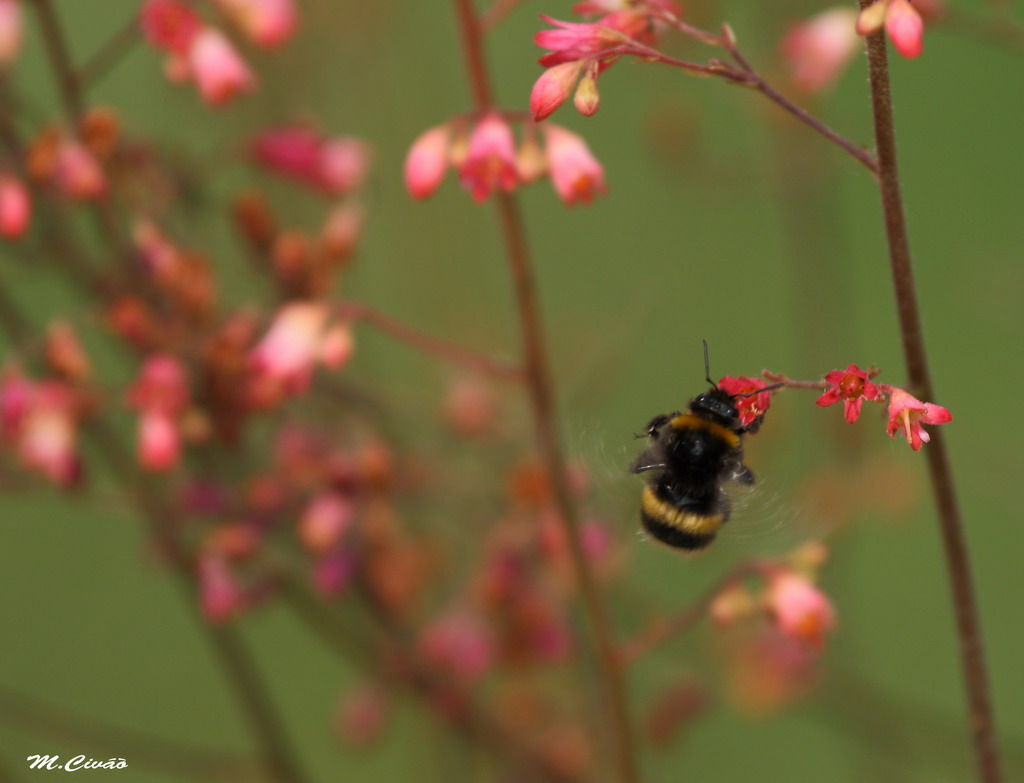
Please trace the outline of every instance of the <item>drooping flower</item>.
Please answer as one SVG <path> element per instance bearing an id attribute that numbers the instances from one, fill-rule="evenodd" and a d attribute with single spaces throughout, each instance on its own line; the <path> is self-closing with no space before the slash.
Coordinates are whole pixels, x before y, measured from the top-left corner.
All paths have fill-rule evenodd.
<path id="1" fill-rule="evenodd" d="M 953 419 L 949 410 L 941 406 L 930 403 L 922 402 L 903 389 L 884 384 L 879 387 L 889 395 L 888 416 L 888 432 L 894 439 L 898 430 L 903 430 L 907 441 L 913 450 L 917 451 L 931 439 L 928 432 L 923 429 L 923 424 L 937 425 L 947 423 Z"/>
<path id="2" fill-rule="evenodd" d="M 0 70 L 4 69 L 14 61 L 20 49 L 23 37 L 24 25 L 20 0 L 0 0 Z"/>
<path id="3" fill-rule="evenodd" d="M 370 153 L 368 145 L 361 140 L 349 137 L 326 138 L 315 130 L 304 125 L 295 124 L 266 130 L 257 135 L 250 144 L 250 154 L 255 161 L 270 171 L 291 178 L 330 196 L 343 195 L 361 186 L 369 169 Z"/>
<path id="4" fill-rule="evenodd" d="M 512 191 L 519 182 L 516 167 L 515 139 L 508 122 L 501 114 L 491 111 L 479 120 L 472 131 L 465 160 L 459 168 L 460 183 L 468 190 L 475 201 L 482 202 L 499 188 L 505 191 Z"/>
<path id="5" fill-rule="evenodd" d="M 173 356 L 165 354 L 150 356 L 143 364 L 135 381 L 128 391 L 128 403 L 139 411 L 137 435 L 137 456 L 140 466 L 151 471 L 167 471 L 178 464 L 181 452 L 181 415 L 189 403 L 189 390 L 186 370 L 180 360 Z"/>
<path id="6" fill-rule="evenodd" d="M 354 507 L 352 501 L 341 493 L 331 490 L 325 490 L 313 497 L 300 517 L 298 524 L 298 534 L 302 543 L 309 551 L 323 555 L 334 549 L 351 524 L 354 518 Z"/>
<path id="7" fill-rule="evenodd" d="M 10 240 L 15 240 L 21 238 L 27 230 L 31 219 L 32 206 L 31 201 L 27 188 L 20 180 L 9 174 L 0 174 L 0 237 Z"/>
<path id="8" fill-rule="evenodd" d="M 298 393 L 306 389 L 311 379 L 314 366 L 319 357 L 329 311 L 325 305 L 313 302 L 292 302 L 282 307 L 278 312 L 268 332 L 250 355 L 251 367 L 257 375 L 280 384 L 290 393 Z"/>
<path id="9" fill-rule="evenodd" d="M 294 0 L 217 0 L 218 5 L 230 16 L 235 23 L 256 45 L 264 47 L 275 47 L 281 45 L 293 35 L 296 24 L 296 10 Z"/>
<path id="10" fill-rule="evenodd" d="M 207 553 L 199 557 L 196 567 L 201 611 L 204 618 L 212 624 L 221 624 L 231 619 L 243 608 L 246 600 L 245 593 L 232 572 L 229 565 L 221 555 Z"/>
<path id="11" fill-rule="evenodd" d="M 808 579 L 792 571 L 784 570 L 770 576 L 764 598 L 767 608 L 779 630 L 785 635 L 801 641 L 814 649 L 820 649 L 824 643 L 825 634 L 835 626 L 835 613 L 827 596 Z"/>
<path id="12" fill-rule="evenodd" d="M 782 56 L 790 68 L 792 81 L 797 88 L 806 92 L 817 92 L 834 84 L 861 46 L 855 28 L 857 13 L 853 8 L 837 7 L 826 10 L 807 20 L 800 22 L 792 27 L 783 40 L 781 47 Z"/>
<path id="13" fill-rule="evenodd" d="M 56 485 L 66 487 L 75 483 L 81 475 L 81 464 L 77 451 L 78 404 L 72 391 L 62 383 L 49 381 L 41 383 L 33 388 L 30 401 L 18 428 L 17 438 L 20 457 L 25 465 L 40 472 Z"/>
<path id="14" fill-rule="evenodd" d="M 250 92 L 255 87 L 255 79 L 247 64 L 224 34 L 212 27 L 205 27 L 195 35 L 188 49 L 187 56 L 188 73 L 195 80 L 203 100 L 214 106 L 224 105 L 241 92 Z"/>
<path id="15" fill-rule="evenodd" d="M 447 123 L 427 130 L 418 137 L 410 148 L 405 161 L 404 172 L 405 185 L 412 198 L 423 199 L 429 197 L 437 190 L 443 180 L 450 161 L 451 129 Z"/>
<path id="16" fill-rule="evenodd" d="M 167 52 L 183 55 L 187 53 L 195 37 L 203 27 L 202 20 L 189 4 L 181 0 L 147 0 L 140 9 L 140 24 L 144 37 L 153 46 Z"/>
<path id="17" fill-rule="evenodd" d="M 923 49 L 923 21 L 921 16 L 908 0 L 875 0 L 877 1 L 860 12 L 856 26 L 857 33 L 863 36 L 872 34 L 884 27 L 897 50 L 903 57 L 914 58 L 920 55 Z"/>
<path id="18" fill-rule="evenodd" d="M 536 121 L 540 121 L 546 118 L 566 101 L 578 82 L 586 65 L 584 61 L 574 60 L 553 66 L 545 70 L 535 83 L 531 91 L 530 104 L 531 113 Z"/>
<path id="19" fill-rule="evenodd" d="M 489 670 L 493 663 L 496 655 L 494 638 L 482 617 L 467 608 L 458 608 L 449 611 L 426 627 L 419 641 L 419 647 L 425 659 L 437 666 L 442 667 L 461 680 L 468 683 L 478 679 Z"/>
<path id="20" fill-rule="evenodd" d="M 62 194 L 71 200 L 84 201 L 99 198 L 106 192 L 107 182 L 104 172 L 95 158 L 77 139 L 64 135 L 57 144 L 53 161 L 52 177 L 55 185 Z"/>
<path id="21" fill-rule="evenodd" d="M 754 433 L 759 429 L 761 422 L 771 403 L 771 391 L 761 391 L 768 385 L 766 381 L 758 378 L 744 377 L 723 377 L 717 384 L 718 388 L 734 396 L 734 402 L 738 411 L 741 425 L 749 432 Z"/>
<path id="22" fill-rule="evenodd" d="M 595 195 L 606 192 L 603 169 L 600 163 L 594 158 L 584 140 L 579 136 L 559 126 L 548 123 L 542 126 L 546 140 L 546 152 L 550 174 L 554 188 L 565 204 L 572 205 L 578 202 L 590 203 Z"/>
<path id="23" fill-rule="evenodd" d="M 825 381 L 832 385 L 817 399 L 816 404 L 820 407 L 826 407 L 844 400 L 844 416 L 849 423 L 854 423 L 857 419 L 861 410 L 864 400 L 876 400 L 879 396 L 878 387 L 869 381 L 867 372 L 861 369 L 855 364 L 850 364 L 845 371 L 834 370 L 825 375 Z"/>

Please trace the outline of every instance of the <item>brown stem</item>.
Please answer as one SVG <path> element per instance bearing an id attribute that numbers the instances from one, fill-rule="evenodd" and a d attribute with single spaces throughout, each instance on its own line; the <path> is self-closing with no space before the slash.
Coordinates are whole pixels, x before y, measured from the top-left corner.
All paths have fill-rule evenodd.
<path id="1" fill-rule="evenodd" d="M 508 381 L 519 382 L 523 381 L 523 372 L 521 368 L 508 362 L 492 358 L 421 332 L 367 305 L 357 302 L 346 302 L 339 310 L 339 315 L 345 319 L 357 320 L 373 327 L 381 332 L 422 352 L 437 357 L 455 365 L 471 371 Z"/>
<path id="2" fill-rule="evenodd" d="M 87 90 L 106 75 L 141 39 L 138 20 L 134 14 L 130 19 L 125 22 L 77 71 L 74 78 L 76 86 L 83 90 Z"/>
<path id="3" fill-rule="evenodd" d="M 570 490 L 556 419 L 553 385 L 541 321 L 532 265 L 517 200 L 512 194 L 501 192 L 496 198 L 507 258 L 514 285 L 524 361 L 525 378 L 540 449 L 552 485 L 556 508 L 567 533 L 573 567 L 596 651 L 601 675 L 599 679 L 610 722 L 611 753 L 621 783 L 636 783 L 639 779 L 636 756 L 630 725 L 623 672 L 617 657 L 606 612 L 580 541 L 578 515 Z M 482 31 L 470 0 L 454 0 L 469 77 L 477 110 L 483 112 L 492 108 L 492 90 L 482 46 Z"/>
<path id="4" fill-rule="evenodd" d="M 982 638 L 965 537 L 944 436 L 940 430 L 934 430 L 926 451 L 933 492 L 935 497 L 952 594 L 970 715 L 970 727 L 980 780 L 986 783 L 997 783 L 1002 779 L 992 710 L 990 703 Z M 914 393 L 926 400 L 935 399 L 926 356 L 923 332 L 918 309 L 900 187 L 892 112 L 892 99 L 884 34 L 880 31 L 867 37 L 868 63 L 879 170 L 880 193 L 909 385 Z M 872 0 L 861 0 L 862 9 Z"/>

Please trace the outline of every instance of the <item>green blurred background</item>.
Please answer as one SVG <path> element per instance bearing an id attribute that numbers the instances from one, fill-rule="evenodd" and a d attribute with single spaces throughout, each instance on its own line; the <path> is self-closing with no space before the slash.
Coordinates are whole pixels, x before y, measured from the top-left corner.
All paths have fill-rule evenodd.
<path id="1" fill-rule="evenodd" d="M 850 431 L 836 409 L 819 411 L 809 393 L 782 393 L 748 455 L 762 490 L 705 557 L 684 561 L 634 535 L 637 482 L 623 473 L 636 447 L 631 435 L 653 414 L 677 408 L 703 387 L 700 339 L 710 342 L 713 375 L 754 375 L 764 367 L 807 379 L 852 362 L 878 365 L 892 384 L 905 380 L 876 189 L 861 167 L 755 94 L 658 66 L 620 63 L 601 77 L 602 109 L 588 120 L 565 107 L 552 119 L 584 134 L 605 168 L 610 193 L 588 208 L 565 209 L 543 181 L 522 196 L 556 371 L 564 435 L 571 456 L 592 468 L 595 507 L 629 543 L 628 570 L 611 599 L 618 629 L 627 634 L 644 618 L 686 604 L 746 554 L 782 552 L 822 527 L 800 500 L 823 469 L 848 479 L 868 464 L 911 492 L 914 505 L 898 514 L 884 513 L 890 493 L 881 483 L 866 512 L 835 534 L 823 581 L 839 614 L 817 694 L 768 720 L 750 719 L 717 702 L 680 744 L 659 752 L 644 744 L 644 781 L 917 782 L 971 779 L 957 643 L 923 456 L 888 438 L 872 410 Z M 303 0 L 301 33 L 283 52 L 254 56 L 263 83 L 259 92 L 215 113 L 162 77 L 159 55 L 139 44 L 88 96 L 121 112 L 126 133 L 181 152 L 184 159 L 209 161 L 210 180 L 177 219 L 190 244 L 212 248 L 227 298 L 241 302 L 261 296 L 239 255 L 227 217 L 229 198 L 254 175 L 226 150 L 256 127 L 311 116 L 327 131 L 365 137 L 376 149 L 367 230 L 342 291 L 424 329 L 490 353 L 515 355 L 518 334 L 494 210 L 471 202 L 452 179 L 425 205 L 408 199 L 400 177 L 406 148 L 420 131 L 470 107 L 451 4 L 442 2 Z M 917 62 L 892 58 L 897 130 L 917 283 L 938 399 L 956 418 L 946 428 L 970 544 L 1008 780 L 1024 774 L 1024 648 L 1021 627 L 1020 429 L 1012 402 L 1024 385 L 1021 357 L 1024 170 L 1021 54 L 948 28 L 936 28 Z M 155 562 L 131 509 L 102 482 L 79 495 L 61 496 L 46 488 L 4 495 L 0 558 L 0 682 L 84 716 L 213 749 L 248 750 L 248 735 L 177 584 Z M 442 740 L 432 715 L 404 700 L 382 742 L 365 753 L 344 746 L 331 729 L 337 698 L 356 679 L 282 609 L 271 607 L 241 621 L 301 758 L 317 781 L 476 780 L 477 767 Z M 417 424 L 437 410 L 449 371 L 365 329 L 350 375 L 389 403 L 401 446 L 428 449 L 436 433 Z M 570 18 L 566 0 L 526 0 L 490 38 L 488 55 L 503 108 L 524 109 L 536 75 L 538 13 Z M 766 74 L 779 76 L 776 44 L 788 23 L 823 8 L 811 2 L 736 0 L 691 5 L 692 20 L 708 28 L 728 19 L 751 61 Z M 78 773 L 82 778 L 161 783 L 182 779 L 145 770 L 118 746 L 106 751 L 39 735 L 9 719 L 0 724 L 0 763 L 20 780 L 35 779 L 22 760 L 35 752 L 127 757 L 128 770 Z M 2 249 L 1 283 L 43 323 L 55 314 L 96 321 L 91 308 L 52 280 L 52 270 Z M 629 679 L 636 712 L 666 681 L 708 668 L 709 636 L 705 628 L 642 663 Z M 87 57 L 137 10 L 135 1 L 57 1 L 77 59 Z M 859 56 L 833 93 L 814 101 L 815 110 L 846 136 L 868 146 L 871 134 L 865 63 Z M 30 35 L 11 77 L 48 116 L 57 114 L 56 93 L 30 13 Z M 322 208 L 290 186 L 264 180 L 288 221 L 314 229 Z M 518 402 L 507 413 L 530 443 L 529 419 Z M 114 375 L 119 354 L 86 337 Z M 985 19 L 985 4 L 957 3 L 960 12 Z M 671 50 L 704 58 L 694 46 Z"/>

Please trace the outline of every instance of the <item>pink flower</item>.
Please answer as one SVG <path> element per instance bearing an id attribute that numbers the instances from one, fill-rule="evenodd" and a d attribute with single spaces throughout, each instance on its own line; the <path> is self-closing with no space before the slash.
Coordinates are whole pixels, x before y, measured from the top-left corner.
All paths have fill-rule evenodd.
<path id="1" fill-rule="evenodd" d="M 343 549 L 329 552 L 317 560 L 313 566 L 311 579 L 314 589 L 322 595 L 332 597 L 340 595 L 348 585 L 357 570 L 357 562 L 355 556 L 350 552 Z"/>
<path id="2" fill-rule="evenodd" d="M 282 307 L 278 312 L 268 332 L 250 355 L 251 366 L 258 376 L 265 377 L 280 384 L 289 392 L 296 393 L 303 391 L 308 387 L 316 361 L 320 355 L 322 341 L 328 316 L 326 305 L 312 302 L 293 302 Z"/>
<path id="3" fill-rule="evenodd" d="M 448 167 L 451 141 L 451 128 L 445 124 L 427 130 L 418 137 L 410 148 L 405 161 L 404 177 L 407 190 L 413 198 L 422 199 L 429 197 L 437 190 L 443 180 Z"/>
<path id="4" fill-rule="evenodd" d="M 135 381 L 128 391 L 128 403 L 140 411 L 157 411 L 171 415 L 179 415 L 189 403 L 189 391 L 186 370 L 180 360 L 173 356 L 165 354 L 152 355 L 144 362 Z"/>
<path id="5" fill-rule="evenodd" d="M 216 0 L 220 6 L 255 44 L 265 47 L 279 46 L 293 35 L 296 23 L 296 12 L 294 0 Z"/>
<path id="6" fill-rule="evenodd" d="M 140 24 L 144 36 L 149 43 L 156 48 L 169 52 L 183 55 L 188 51 L 195 37 L 203 26 L 200 18 L 188 3 L 178 0 L 146 0 L 140 11 Z"/>
<path id="7" fill-rule="evenodd" d="M 864 36 L 875 33 L 884 25 L 898 52 L 906 58 L 915 58 L 920 55 L 923 49 L 923 21 L 917 10 L 906 0 L 876 0 L 876 2 L 864 9 L 858 17 L 856 27 L 857 33 Z"/>
<path id="8" fill-rule="evenodd" d="M 139 464 L 147 470 L 157 472 L 169 470 L 178 464 L 181 451 L 181 438 L 179 425 L 175 418 L 165 411 L 157 409 L 143 409 L 138 424 L 138 433 L 137 452 Z"/>
<path id="9" fill-rule="evenodd" d="M 81 466 L 77 451 L 77 406 L 74 396 L 65 385 L 55 382 L 45 382 L 35 387 L 28 409 L 21 420 L 18 435 L 18 446 L 20 457 L 26 466 L 39 471 L 55 484 L 64 488 L 74 484 L 81 475 Z"/>
<path id="10" fill-rule="evenodd" d="M 21 181 L 10 175 L 0 173 L 0 237 L 11 240 L 18 239 L 24 235 L 30 223 L 32 208 L 30 197 L 27 189 Z"/>
<path id="11" fill-rule="evenodd" d="M 327 329 L 323 336 L 320 348 L 320 359 L 325 366 L 331 369 L 338 369 L 346 365 L 353 355 L 355 347 L 351 326 L 346 323 L 336 323 Z"/>
<path id="12" fill-rule="evenodd" d="M 602 58 L 618 56 L 609 50 L 621 45 L 630 43 L 634 39 L 645 43 L 653 40 L 651 19 L 643 11 L 628 9 L 611 13 L 592 23 L 577 23 L 560 21 L 541 14 L 542 20 L 558 28 L 539 31 L 534 38 L 536 45 L 551 51 L 540 59 L 540 64 L 546 67 L 596 56 Z"/>
<path id="13" fill-rule="evenodd" d="M 293 179 L 331 196 L 342 195 L 355 189 L 363 183 L 369 166 L 369 149 L 365 142 L 350 137 L 325 138 L 314 130 L 301 124 L 266 130 L 253 139 L 249 150 L 254 160 L 273 172 Z"/>
<path id="14" fill-rule="evenodd" d="M 804 577 L 789 571 L 780 571 L 771 577 L 764 597 L 767 608 L 780 631 L 787 636 L 800 640 L 815 649 L 820 649 L 824 642 L 825 633 L 835 626 L 835 614 L 830 602 L 823 592 Z"/>
<path id="15" fill-rule="evenodd" d="M 603 169 L 600 163 L 594 158 L 584 140 L 579 136 L 557 125 L 547 124 L 543 126 L 546 139 L 546 151 L 550 174 L 554 188 L 565 204 L 572 205 L 578 202 L 590 203 L 595 195 L 606 192 Z"/>
<path id="16" fill-rule="evenodd" d="M 893 439 L 900 429 L 904 430 L 906 440 L 913 450 L 917 451 L 930 440 L 928 432 L 923 429 L 922 424 L 930 424 L 935 425 L 947 423 L 953 419 L 949 409 L 930 403 L 923 403 L 901 388 L 883 384 L 879 387 L 889 395 L 888 415 L 889 413 L 888 432 Z"/>
<path id="17" fill-rule="evenodd" d="M 195 35 L 187 54 L 187 60 L 189 72 L 196 82 L 203 100 L 214 106 L 224 105 L 239 93 L 251 91 L 255 85 L 255 80 L 247 65 L 226 37 L 219 31 L 211 27 L 206 27 Z"/>
<path id="18" fill-rule="evenodd" d="M 845 371 L 834 370 L 825 375 L 825 381 L 832 385 L 818 399 L 816 404 L 820 407 L 826 407 L 836 403 L 840 400 L 844 400 L 844 414 L 847 421 L 852 424 L 857 420 L 864 400 L 876 400 L 879 395 L 878 388 L 868 380 L 868 375 L 855 364 L 851 364 Z"/>
<path id="19" fill-rule="evenodd" d="M 64 137 L 59 142 L 56 148 L 52 175 L 55 185 L 62 194 L 73 200 L 80 201 L 96 199 L 102 196 L 106 191 L 107 184 L 105 175 L 95 157 L 76 138 Z"/>
<path id="20" fill-rule="evenodd" d="M 427 660 L 448 670 L 467 683 L 477 680 L 492 667 L 496 653 L 494 640 L 488 627 L 477 614 L 465 609 L 457 609 L 449 612 L 426 627 L 420 640 L 419 647 Z"/>
<path id="21" fill-rule="evenodd" d="M 467 155 L 459 170 L 460 181 L 475 201 L 482 202 L 498 188 L 507 191 L 514 189 L 518 183 L 514 137 L 506 120 L 496 112 L 490 112 L 478 121 L 470 137 Z"/>
<path id="22" fill-rule="evenodd" d="M 312 552 L 323 554 L 335 548 L 354 520 L 354 510 L 352 502 L 349 498 L 335 491 L 325 490 L 313 497 L 299 519 L 298 526 L 299 537 L 305 547 Z"/>
<path id="23" fill-rule="evenodd" d="M 21 6 L 19 0 L 0 0 L 0 69 L 6 68 L 13 62 L 20 48 L 23 37 L 23 20 Z"/>
<path id="24" fill-rule="evenodd" d="M 790 68 L 794 85 L 804 92 L 816 92 L 834 84 L 859 49 L 859 42 L 855 27 L 857 13 L 853 8 L 838 7 L 823 11 L 810 19 L 794 25 L 782 42 L 782 55 Z"/>
<path id="25" fill-rule="evenodd" d="M 734 403 L 739 414 L 741 424 L 747 431 L 752 433 L 757 431 L 771 403 L 771 391 L 764 391 L 754 394 L 759 390 L 763 389 L 768 385 L 766 381 L 758 378 L 744 377 L 724 377 L 716 384 L 719 388 L 734 396 Z"/>
<path id="26" fill-rule="evenodd" d="M 35 393 L 35 387 L 33 383 L 24 377 L 18 369 L 9 367 L 4 369 L 0 375 L 0 434 L 5 439 L 16 440 L 21 430 L 22 424 L 26 415 L 31 408 Z"/>

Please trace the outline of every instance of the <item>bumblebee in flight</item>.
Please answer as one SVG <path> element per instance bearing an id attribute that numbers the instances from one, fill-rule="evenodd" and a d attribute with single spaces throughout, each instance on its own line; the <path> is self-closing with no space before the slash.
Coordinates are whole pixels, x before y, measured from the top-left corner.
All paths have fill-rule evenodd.
<path id="1" fill-rule="evenodd" d="M 641 498 L 641 521 L 646 532 L 657 540 L 671 547 L 687 550 L 697 550 L 708 546 L 730 516 L 731 504 L 722 487 L 726 481 L 749 485 L 754 482 L 754 473 L 743 463 L 742 440 L 744 433 L 755 431 L 760 424 L 760 418 L 743 425 L 736 402 L 747 395 L 733 395 L 718 387 L 710 378 L 706 341 L 704 347 L 706 379 L 712 388 L 691 400 L 686 412 L 655 416 L 648 424 L 645 431 L 649 446 L 629 467 L 633 474 L 649 473 Z M 771 385 L 754 393 L 777 388 Z"/>

